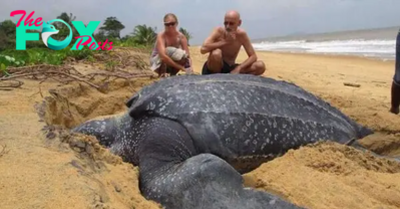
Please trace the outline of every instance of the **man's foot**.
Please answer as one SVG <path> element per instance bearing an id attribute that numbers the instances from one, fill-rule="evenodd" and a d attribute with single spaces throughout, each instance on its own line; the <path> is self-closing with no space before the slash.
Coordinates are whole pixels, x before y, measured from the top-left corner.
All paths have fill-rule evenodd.
<path id="1" fill-rule="evenodd" d="M 399 108 L 392 108 L 391 107 L 390 112 L 397 115 L 398 113 L 399 115 L 400 110 L 399 112 Z"/>
<path id="2" fill-rule="evenodd" d="M 266 68 L 264 62 L 260 60 L 259 60 L 255 62 L 248 68 L 243 70 L 241 70 L 241 73 L 245 74 L 262 75 L 266 70 Z"/>
<path id="3" fill-rule="evenodd" d="M 234 74 L 240 74 L 240 71 L 235 69 L 236 70 L 233 70 L 229 73 Z"/>

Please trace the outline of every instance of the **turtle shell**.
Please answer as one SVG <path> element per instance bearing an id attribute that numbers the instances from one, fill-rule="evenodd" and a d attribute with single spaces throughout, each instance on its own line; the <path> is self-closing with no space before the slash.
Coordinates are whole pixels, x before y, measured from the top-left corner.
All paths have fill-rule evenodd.
<path id="1" fill-rule="evenodd" d="M 325 101 L 294 84 L 269 78 L 251 75 L 239 74 L 214 74 L 210 75 L 185 75 L 166 78 L 145 87 L 127 102 L 129 109 L 129 115 L 134 118 L 145 116 L 162 117 L 177 121 L 186 127 L 199 151 L 213 153 L 222 157 L 268 154 L 277 155 L 284 153 L 289 149 L 296 148 L 307 143 L 323 140 L 331 140 L 341 143 L 345 143 L 353 139 L 357 139 L 373 133 L 371 130 L 362 126 Z"/>

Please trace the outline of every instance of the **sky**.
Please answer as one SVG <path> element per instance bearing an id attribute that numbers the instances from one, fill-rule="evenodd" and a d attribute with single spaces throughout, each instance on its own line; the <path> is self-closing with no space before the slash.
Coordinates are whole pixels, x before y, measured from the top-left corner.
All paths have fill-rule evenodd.
<path id="1" fill-rule="evenodd" d="M 131 33 L 136 25 L 143 24 L 154 27 L 159 31 L 163 29 L 163 18 L 166 13 L 172 12 L 178 16 L 179 23 L 178 27 L 186 28 L 194 38 L 189 42 L 193 45 L 201 44 L 215 26 L 222 26 L 225 12 L 229 10 L 236 10 L 241 13 L 242 28 L 246 30 L 251 39 L 256 39 L 300 33 L 315 33 L 346 30 L 395 26 L 400 26 L 400 0 L 116 0 L 112 1 L 106 0 L 68 0 L 64 1 L 48 0 L 3 0 L 0 4 L 0 21 L 7 19 L 16 21 L 21 17 L 10 17 L 10 13 L 15 10 L 26 10 L 27 14 L 35 10 L 34 18 L 41 17 L 47 21 L 55 18 L 63 12 L 72 13 L 76 16 L 76 20 L 82 21 L 86 24 L 90 21 L 101 21 L 99 29 L 107 17 L 114 16 L 125 25 L 125 29 L 120 32 L 122 36 Z"/>

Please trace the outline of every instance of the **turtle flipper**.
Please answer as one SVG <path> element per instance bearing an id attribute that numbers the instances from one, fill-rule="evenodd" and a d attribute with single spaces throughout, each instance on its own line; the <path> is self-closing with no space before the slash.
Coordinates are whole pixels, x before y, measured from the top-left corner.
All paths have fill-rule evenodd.
<path id="1" fill-rule="evenodd" d="M 147 198 L 162 204 L 166 209 L 188 209 L 207 208 L 254 209 L 283 208 L 287 209 L 292 208 L 300 208 L 276 196 L 260 191 L 244 188 L 242 176 L 228 163 L 215 155 L 207 153 L 198 153 L 195 148 L 189 134 L 185 128 L 177 122 L 161 118 L 151 118 L 141 122 L 146 124 L 146 128 L 142 130 L 143 143 L 140 143 L 138 150 L 139 156 L 139 184 L 142 195 Z"/>
<path id="2" fill-rule="evenodd" d="M 278 197 L 265 192 L 243 187 L 243 181 L 242 177 L 235 169 L 222 159 L 212 154 L 201 154 L 190 158 L 182 163 L 177 164 L 162 172 L 163 174 L 141 185 L 143 195 L 160 203 L 167 208 L 174 208 L 178 209 L 189 208 L 197 209 L 198 208 L 223 208 L 238 209 L 275 208 L 290 209 L 301 208 Z"/>

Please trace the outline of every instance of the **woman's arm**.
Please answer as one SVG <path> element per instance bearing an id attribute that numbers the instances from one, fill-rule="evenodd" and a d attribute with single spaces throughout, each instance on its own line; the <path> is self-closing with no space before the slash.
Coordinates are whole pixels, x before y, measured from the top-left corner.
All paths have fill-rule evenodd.
<path id="1" fill-rule="evenodd" d="M 188 58 L 187 57 L 190 67 L 191 74 L 193 72 L 193 68 L 192 61 L 190 56 L 190 52 L 188 46 L 188 42 L 186 36 L 181 33 L 182 34 L 180 34 L 182 38 L 181 37 L 181 42 L 183 50 L 185 50 L 187 54 Z"/>

